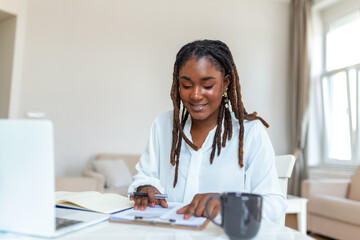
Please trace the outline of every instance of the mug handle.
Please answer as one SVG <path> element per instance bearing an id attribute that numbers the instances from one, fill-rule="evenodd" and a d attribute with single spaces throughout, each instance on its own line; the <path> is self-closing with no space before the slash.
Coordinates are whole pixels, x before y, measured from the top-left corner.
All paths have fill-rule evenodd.
<path id="1" fill-rule="evenodd" d="M 222 227 L 222 223 L 220 224 L 215 221 L 211 216 L 209 213 L 207 207 L 208 209 L 208 204 L 210 201 L 216 199 L 214 200 L 219 200 L 220 202 L 220 196 L 210 196 L 207 200 L 205 204 L 205 211 L 208 218 L 209 219 L 216 225 Z"/>

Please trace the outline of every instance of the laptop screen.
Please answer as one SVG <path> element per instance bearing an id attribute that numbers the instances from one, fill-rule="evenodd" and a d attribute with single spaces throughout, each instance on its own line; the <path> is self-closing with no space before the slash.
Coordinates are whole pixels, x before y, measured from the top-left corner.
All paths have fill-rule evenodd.
<path id="1" fill-rule="evenodd" d="M 55 216 L 54 201 L 54 156 L 53 133 L 53 127 L 51 122 L 47 120 L 22 120 L 0 119 L 0 225 L 0 229 L 5 231 L 18 232 L 37 235 L 50 235 L 55 229 L 54 220 Z"/>

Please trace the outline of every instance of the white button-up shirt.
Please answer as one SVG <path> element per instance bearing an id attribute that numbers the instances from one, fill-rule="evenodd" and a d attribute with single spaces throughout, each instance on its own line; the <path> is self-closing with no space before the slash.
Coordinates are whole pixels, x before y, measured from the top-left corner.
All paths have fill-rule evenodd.
<path id="1" fill-rule="evenodd" d="M 170 164 L 170 156 L 172 140 L 172 129 L 173 123 L 172 110 L 158 117 L 154 122 L 151 129 L 149 142 L 136 167 L 137 172 L 129 188 L 129 192 L 135 192 L 138 186 L 147 185 L 155 186 L 160 192 L 169 194 L 167 201 L 189 203 L 197 193 L 224 192 L 249 192 L 263 195 L 263 218 L 275 222 L 280 222 L 286 208 L 286 199 L 281 192 L 275 167 L 275 155 L 269 138 L 261 122 L 257 120 L 251 121 L 244 120 L 244 167 L 240 168 L 238 161 L 239 123 L 232 112 L 233 135 L 231 140 L 226 142 L 226 147 L 221 149 L 221 154 L 217 156 L 217 150 L 212 164 L 210 164 L 210 156 L 216 127 L 210 131 L 201 148 L 196 151 L 183 141 L 180 154 L 177 185 L 173 187 L 175 167 Z M 190 132 L 191 124 L 190 115 L 184 127 L 184 134 L 192 141 Z"/>

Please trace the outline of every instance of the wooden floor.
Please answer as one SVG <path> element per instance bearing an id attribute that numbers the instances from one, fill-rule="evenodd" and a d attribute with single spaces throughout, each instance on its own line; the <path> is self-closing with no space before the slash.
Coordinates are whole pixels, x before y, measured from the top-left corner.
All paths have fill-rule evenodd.
<path id="1" fill-rule="evenodd" d="M 333 238 L 329 238 L 321 235 L 313 234 L 312 235 L 311 233 L 307 235 L 317 240 L 333 240 Z"/>
<path id="2" fill-rule="evenodd" d="M 287 214 L 286 216 L 285 225 L 290 228 L 297 230 L 297 223 L 296 214 Z M 320 235 L 310 233 L 307 235 L 317 240 L 332 240 L 334 239 L 330 238 Z"/>

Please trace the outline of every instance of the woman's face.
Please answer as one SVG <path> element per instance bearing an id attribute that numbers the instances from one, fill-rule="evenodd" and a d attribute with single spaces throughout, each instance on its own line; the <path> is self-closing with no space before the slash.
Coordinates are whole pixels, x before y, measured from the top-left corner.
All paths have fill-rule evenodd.
<path id="1" fill-rule="evenodd" d="M 223 73 L 216 68 L 205 56 L 197 60 L 192 58 L 187 61 L 179 71 L 179 91 L 181 100 L 191 116 L 193 121 L 203 121 L 208 124 L 212 125 L 216 125 L 219 112 L 219 108 L 222 98 L 223 93 L 226 91 L 230 81 L 230 76 L 223 77 Z"/>

